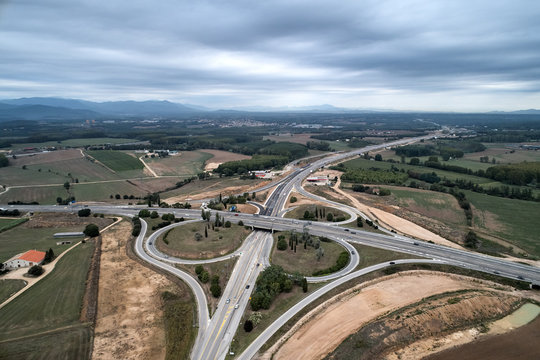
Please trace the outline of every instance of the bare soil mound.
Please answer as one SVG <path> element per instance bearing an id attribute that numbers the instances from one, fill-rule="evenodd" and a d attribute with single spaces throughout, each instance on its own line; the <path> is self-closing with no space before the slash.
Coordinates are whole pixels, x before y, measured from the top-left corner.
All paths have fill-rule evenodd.
<path id="1" fill-rule="evenodd" d="M 318 307 L 307 315 L 288 333 L 277 344 L 264 354 L 263 358 L 269 358 L 279 345 L 284 343 L 274 355 L 273 359 L 318 359 L 322 358 L 332 351 L 351 334 L 356 332 L 368 322 L 381 315 L 419 301 L 426 297 L 450 291 L 479 288 L 481 285 L 469 278 L 453 275 L 445 275 L 422 272 L 406 272 L 387 277 L 380 281 L 375 281 L 367 285 L 359 285 L 347 293 L 339 295 Z"/>
<path id="2" fill-rule="evenodd" d="M 163 325 L 160 294 L 159 289 L 171 284 L 164 276 L 153 272 L 126 256 L 126 245 L 131 232 L 131 226 L 127 221 L 123 221 L 110 231 L 103 234 L 100 276 L 98 298 L 98 311 L 95 332 L 93 359 L 163 359 L 165 355 L 165 335 Z"/>

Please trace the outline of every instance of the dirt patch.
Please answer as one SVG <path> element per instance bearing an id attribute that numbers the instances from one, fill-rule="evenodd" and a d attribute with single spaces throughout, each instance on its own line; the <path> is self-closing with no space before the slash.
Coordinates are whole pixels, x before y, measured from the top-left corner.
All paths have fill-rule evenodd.
<path id="1" fill-rule="evenodd" d="M 160 295 L 160 289 L 171 284 L 164 276 L 150 271 L 146 268 L 126 255 L 126 244 L 129 239 L 131 231 L 131 226 L 127 221 L 123 221 L 110 231 L 103 234 L 98 303 L 98 312 L 95 333 L 93 359 L 115 359 L 119 358 L 142 359 L 161 359 L 165 357 L 165 336 L 163 325 Z"/>
<path id="2" fill-rule="evenodd" d="M 251 158 L 251 156 L 240 154 L 230 152 L 226 151 L 209 149 L 203 149 L 199 151 L 211 154 L 214 156 L 206 161 L 204 171 L 211 171 L 217 168 L 221 164 L 230 161 L 235 161 L 249 159 Z"/>
<path id="3" fill-rule="evenodd" d="M 138 188 L 143 194 L 164 191 L 164 189 L 174 188 L 176 183 L 178 182 L 178 178 L 165 177 L 167 178 L 152 178 L 141 180 L 127 180 L 127 181 Z"/>
<path id="4" fill-rule="evenodd" d="M 244 213 L 251 214 L 255 214 L 256 212 L 257 214 L 258 208 L 252 205 L 248 204 L 237 204 L 236 206 L 239 212 Z"/>
<path id="5" fill-rule="evenodd" d="M 309 205 L 314 204 L 323 206 L 327 205 L 326 203 L 309 198 L 295 192 L 291 192 L 291 194 L 285 205 L 285 208 L 297 207 L 303 205 Z M 296 197 L 297 201 L 293 203 L 292 204 L 290 200 L 292 196 Z"/>
<path id="6" fill-rule="evenodd" d="M 389 311 L 397 309 L 418 301 L 425 297 L 444 292 L 480 287 L 478 283 L 469 278 L 453 275 L 444 275 L 428 273 L 409 272 L 387 277 L 382 280 L 360 285 L 345 293 L 339 295 L 324 303 L 306 315 L 301 321 L 262 357 L 267 359 L 282 342 L 283 344 L 275 354 L 273 359 L 317 359 L 323 357 L 339 345 L 349 334 L 354 333 L 367 322 Z"/>
<path id="7" fill-rule="evenodd" d="M 260 187 L 260 184 L 256 184 L 240 186 L 232 186 L 223 188 L 219 188 L 220 183 L 216 183 L 209 186 L 210 187 L 219 187 L 211 190 L 206 191 L 203 188 L 200 193 L 196 194 L 189 194 L 171 197 L 164 200 L 166 203 L 173 204 L 177 202 L 183 202 L 197 200 L 209 199 L 218 197 L 219 195 L 226 196 L 240 194 L 247 192 L 250 193 Z M 225 181 L 223 183 L 227 184 Z"/>

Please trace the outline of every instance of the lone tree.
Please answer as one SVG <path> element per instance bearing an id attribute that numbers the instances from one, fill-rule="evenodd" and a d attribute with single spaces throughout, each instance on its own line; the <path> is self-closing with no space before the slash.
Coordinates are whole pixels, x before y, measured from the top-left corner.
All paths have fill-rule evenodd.
<path id="1" fill-rule="evenodd" d="M 99 230 L 98 226 L 94 224 L 88 224 L 83 231 L 86 236 L 93 237 L 99 236 L 100 233 Z"/>
<path id="2" fill-rule="evenodd" d="M 253 322 L 249 319 L 245 321 L 244 326 L 244 330 L 247 332 L 251 332 L 253 329 Z"/>
<path id="3" fill-rule="evenodd" d="M 302 286 L 303 291 L 305 294 L 308 290 L 308 283 L 306 278 L 304 277 L 302 280 L 301 284 Z"/>

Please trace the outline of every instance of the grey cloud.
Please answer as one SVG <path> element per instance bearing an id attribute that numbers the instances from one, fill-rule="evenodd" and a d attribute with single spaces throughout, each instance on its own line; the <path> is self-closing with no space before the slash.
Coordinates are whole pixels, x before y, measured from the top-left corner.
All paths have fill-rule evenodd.
<path id="1" fill-rule="evenodd" d="M 14 97 L 42 91 L 41 96 L 112 98 L 143 98 L 196 99 L 204 105 L 251 105 L 308 105 L 333 101 L 340 106 L 362 106 L 374 101 L 365 94 L 378 94 L 380 103 L 400 103 L 398 96 L 427 95 L 410 106 L 418 109 L 445 104 L 444 96 L 479 96 L 478 108 L 487 109 L 502 96 L 540 93 L 540 24 L 537 20 L 540 8 L 536 1 L 520 1 L 518 5 L 505 1 L 455 1 L 446 3 L 429 1 L 238 1 L 161 1 L 155 4 L 145 1 L 110 1 L 27 0 L 6 3 L 0 11 L 0 97 Z M 521 103 L 516 100 L 514 108 L 531 107 L 529 95 Z M 269 104 L 278 98 L 292 103 Z"/>

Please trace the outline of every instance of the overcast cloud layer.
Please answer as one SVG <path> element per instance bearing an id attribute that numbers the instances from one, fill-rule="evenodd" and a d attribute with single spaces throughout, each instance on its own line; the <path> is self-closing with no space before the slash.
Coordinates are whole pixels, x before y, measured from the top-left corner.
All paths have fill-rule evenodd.
<path id="1" fill-rule="evenodd" d="M 166 0 L 157 1 L 77 0 L 0 0 L 0 98 L 55 96 L 101 101 L 161 99 L 223 108 L 237 106 L 296 106 L 322 104 L 356 108 L 369 108 L 464 111 L 511 110 L 540 107 L 540 4 L 537 0 L 525 1 L 420 1 L 342 0 L 338 1 Z"/>

